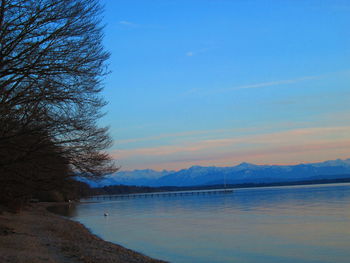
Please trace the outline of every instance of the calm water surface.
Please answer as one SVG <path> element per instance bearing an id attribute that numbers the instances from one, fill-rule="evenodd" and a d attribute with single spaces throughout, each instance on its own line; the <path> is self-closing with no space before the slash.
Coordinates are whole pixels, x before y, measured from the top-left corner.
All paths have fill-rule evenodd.
<path id="1" fill-rule="evenodd" d="M 237 262 L 244 263 L 267 262 L 271 263 L 276 262 L 313 262 L 348 263 L 350 256 L 350 184 L 324 185 L 239 189 L 229 194 L 223 194 L 195 196 L 180 196 L 109 200 L 102 201 L 95 203 L 84 203 L 77 206 L 72 212 L 73 219 L 83 223 L 94 233 L 106 240 L 117 243 L 155 258 L 163 259 L 172 262 Z M 107 210 L 109 214 L 108 218 L 103 216 Z"/>

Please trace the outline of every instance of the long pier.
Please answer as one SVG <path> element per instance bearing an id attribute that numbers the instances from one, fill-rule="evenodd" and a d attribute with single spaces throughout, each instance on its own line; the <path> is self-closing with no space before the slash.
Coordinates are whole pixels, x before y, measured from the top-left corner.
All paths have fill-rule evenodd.
<path id="1" fill-rule="evenodd" d="M 233 193 L 233 189 L 217 189 L 215 190 L 206 190 L 184 191 L 171 191 L 165 192 L 143 193 L 126 194 L 108 195 L 98 195 L 90 197 L 89 199 L 96 200 L 111 200 L 118 199 L 139 198 L 148 198 L 161 197 L 182 196 L 206 195 L 221 194 L 228 194 Z"/>

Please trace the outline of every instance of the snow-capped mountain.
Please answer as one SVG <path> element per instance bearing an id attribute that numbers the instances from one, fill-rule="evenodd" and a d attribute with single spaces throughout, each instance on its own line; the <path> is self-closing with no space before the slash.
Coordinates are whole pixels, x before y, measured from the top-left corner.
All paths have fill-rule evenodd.
<path id="1" fill-rule="evenodd" d="M 173 171 L 169 171 L 165 170 L 161 171 L 157 171 L 149 169 L 143 169 L 145 170 L 122 171 L 113 174 L 105 177 L 101 180 L 92 180 L 81 177 L 76 178 L 79 180 L 87 183 L 93 187 L 101 187 L 111 185 L 121 185 L 119 184 L 128 185 L 139 185 L 137 186 L 145 185 L 149 185 L 159 178 L 175 172 Z"/>
<path id="2" fill-rule="evenodd" d="M 183 169 L 179 171 L 162 171 L 146 170 L 124 171 L 118 172 L 99 181 L 92 181 L 80 178 L 94 187 L 99 187 L 109 185 L 116 185 L 118 184 L 144 186 L 183 186 L 206 185 L 222 184 L 225 182 L 228 184 L 251 183 L 291 182 L 293 181 L 323 179 L 336 179 L 346 177 L 350 177 L 350 159 L 342 160 L 339 159 L 318 163 L 291 165 L 258 165 L 247 163 L 242 163 L 236 166 L 228 167 L 211 167 L 193 166 L 187 169 Z"/>

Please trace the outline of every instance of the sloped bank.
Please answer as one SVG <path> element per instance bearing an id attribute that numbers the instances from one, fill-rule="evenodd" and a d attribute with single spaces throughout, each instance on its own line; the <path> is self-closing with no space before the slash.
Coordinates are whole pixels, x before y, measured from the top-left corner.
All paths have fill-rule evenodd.
<path id="1" fill-rule="evenodd" d="M 127 262 L 134 263 L 147 262 L 154 263 L 163 261 L 153 259 L 136 252 L 103 240 L 92 234 L 81 224 L 59 216 L 50 212 L 46 209 L 49 204 L 39 203 L 25 209 L 20 214 L 0 213 L 0 262 L 17 263 L 74 263 L 78 262 L 89 263 L 112 263 Z"/>

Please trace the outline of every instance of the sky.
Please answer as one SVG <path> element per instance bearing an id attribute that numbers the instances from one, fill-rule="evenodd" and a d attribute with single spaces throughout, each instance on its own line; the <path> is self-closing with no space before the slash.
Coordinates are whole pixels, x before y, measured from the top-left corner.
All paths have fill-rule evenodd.
<path id="1" fill-rule="evenodd" d="M 122 170 L 145 169 L 167 169 L 178 170 L 195 165 L 210 166 L 231 166 L 244 162 L 259 164 L 290 164 L 314 162 L 340 158 L 350 158 L 350 0 L 285 0 L 114 0 L 101 0 L 104 7 L 104 45 L 111 54 L 109 68 L 111 72 L 104 81 L 105 87 L 103 94 L 109 103 L 105 108 L 106 114 L 100 124 L 109 126 L 114 145 L 109 151 Z"/>

